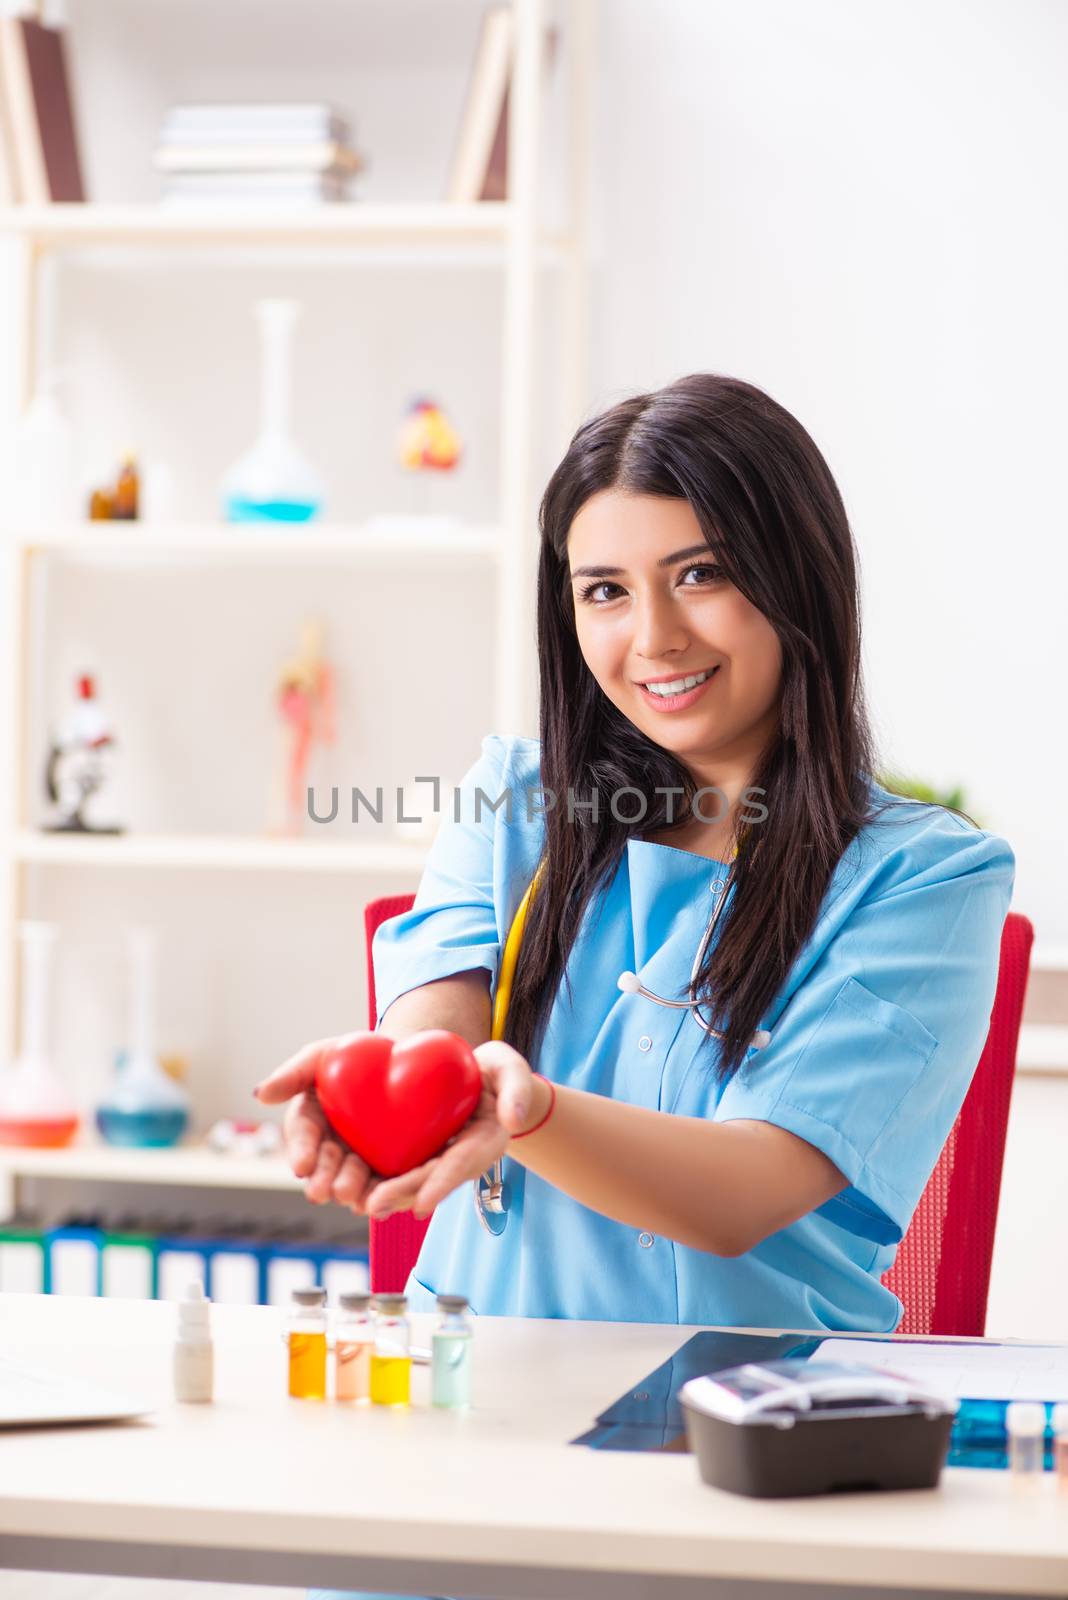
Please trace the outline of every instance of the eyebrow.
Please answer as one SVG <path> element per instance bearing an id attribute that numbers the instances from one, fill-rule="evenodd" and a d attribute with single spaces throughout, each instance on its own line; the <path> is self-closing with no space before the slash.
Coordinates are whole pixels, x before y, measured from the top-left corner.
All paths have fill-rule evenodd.
<path id="1" fill-rule="evenodd" d="M 660 568 L 665 568 L 699 555 L 710 559 L 717 553 L 714 547 L 701 543 L 659 559 L 656 564 Z M 569 574 L 572 579 L 582 577 L 614 577 L 624 574 L 625 569 L 614 566 L 588 566 L 575 569 Z"/>

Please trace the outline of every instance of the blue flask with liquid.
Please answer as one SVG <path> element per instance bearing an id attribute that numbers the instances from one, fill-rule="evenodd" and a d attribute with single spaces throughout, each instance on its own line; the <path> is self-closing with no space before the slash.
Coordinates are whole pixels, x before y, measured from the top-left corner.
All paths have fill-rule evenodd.
<path id="1" fill-rule="evenodd" d="M 259 300 L 255 308 L 261 339 L 261 425 L 255 444 L 230 468 L 223 482 L 224 514 L 228 522 L 268 522 L 288 524 L 308 522 L 322 510 L 323 488 L 320 479 L 291 436 L 290 426 L 291 354 L 292 334 L 301 309 L 295 301 Z"/>
<path id="2" fill-rule="evenodd" d="M 177 1083 L 170 1079 L 157 1061 L 147 1063 L 136 1057 L 131 1060 L 124 1051 L 116 1056 L 116 1074 L 111 1091 L 96 1109 L 96 1124 L 100 1135 L 108 1144 L 129 1147 L 166 1147 L 176 1144 L 185 1132 L 189 1119 L 188 1098 Z"/>
<path id="3" fill-rule="evenodd" d="M 156 945 L 151 929 L 134 927 L 128 934 L 131 979 L 129 1049 L 118 1053 L 112 1088 L 96 1109 L 96 1124 L 102 1138 L 109 1144 L 128 1147 L 167 1147 L 179 1142 L 189 1122 L 189 1096 L 164 1070 L 154 1049 L 153 1034 Z"/>

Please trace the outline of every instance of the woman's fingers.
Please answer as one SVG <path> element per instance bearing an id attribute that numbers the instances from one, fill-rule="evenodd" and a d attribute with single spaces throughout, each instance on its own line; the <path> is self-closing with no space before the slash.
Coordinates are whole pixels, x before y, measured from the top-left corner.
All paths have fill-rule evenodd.
<path id="1" fill-rule="evenodd" d="M 363 1210 L 373 1178 L 371 1170 L 363 1160 L 353 1152 L 348 1152 L 344 1156 L 333 1182 L 332 1197 L 337 1203 L 348 1206 L 358 1212 Z"/>
<path id="2" fill-rule="evenodd" d="M 333 1039 L 323 1039 L 306 1045 L 276 1069 L 252 1091 L 263 1104 L 280 1104 L 296 1095 L 313 1088 L 319 1064 L 324 1053 L 337 1042 Z"/>
<path id="3" fill-rule="evenodd" d="M 426 1216 L 461 1183 L 473 1180 L 491 1168 L 496 1157 L 491 1155 L 488 1159 L 472 1159 L 471 1152 L 465 1152 L 459 1147 L 454 1147 L 441 1160 L 437 1168 L 418 1189 L 411 1199 L 411 1208 L 417 1216 Z"/>
<path id="4" fill-rule="evenodd" d="M 334 1139 L 324 1138 L 319 1148 L 314 1168 L 305 1183 L 305 1193 L 308 1200 L 315 1204 L 324 1204 L 330 1199 L 333 1183 L 343 1160 L 344 1152 Z"/>
<path id="5" fill-rule="evenodd" d="M 511 1133 L 520 1129 L 530 1111 L 532 1071 L 528 1061 L 510 1045 L 498 1040 L 485 1042 L 473 1051 L 480 1067 L 489 1078 L 496 1092 L 496 1116 L 501 1125 Z"/>
<path id="6" fill-rule="evenodd" d="M 283 1122 L 283 1132 L 286 1154 L 295 1175 L 300 1178 L 307 1178 L 314 1172 L 322 1143 L 330 1131 L 325 1116 L 314 1094 L 305 1093 L 293 1100 L 287 1109 Z"/>
<path id="7" fill-rule="evenodd" d="M 412 1199 L 412 1209 L 419 1215 L 426 1215 L 460 1184 L 474 1179 L 491 1168 L 495 1160 L 504 1153 L 508 1139 L 497 1123 L 487 1120 L 474 1125 L 442 1153 Z"/>
<path id="8" fill-rule="evenodd" d="M 368 1216 L 380 1219 L 396 1211 L 409 1209 L 423 1183 L 441 1158 L 435 1157 L 418 1167 L 398 1176 L 382 1180 L 376 1184 L 367 1206 Z"/>

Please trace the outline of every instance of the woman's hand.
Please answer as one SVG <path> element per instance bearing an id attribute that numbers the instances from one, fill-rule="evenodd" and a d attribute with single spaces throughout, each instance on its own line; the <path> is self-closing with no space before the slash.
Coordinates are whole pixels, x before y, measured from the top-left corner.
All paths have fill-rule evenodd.
<path id="1" fill-rule="evenodd" d="M 381 1218 L 394 1211 L 412 1209 L 419 1218 L 426 1215 L 457 1186 L 489 1169 L 531 1117 L 535 1085 L 532 1070 L 523 1056 L 502 1041 L 490 1041 L 473 1049 L 482 1077 L 482 1096 L 472 1116 L 441 1153 L 411 1171 L 389 1179 L 380 1178 L 330 1127 L 314 1089 L 320 1059 L 336 1048 L 339 1040 L 328 1038 L 306 1045 L 253 1090 L 263 1104 L 274 1105 L 289 1101 L 283 1124 L 285 1151 L 295 1176 L 304 1179 L 307 1199 L 319 1205 L 332 1200 L 355 1211 Z"/>
<path id="2" fill-rule="evenodd" d="M 410 1210 L 419 1218 L 425 1217 L 455 1188 L 487 1171 L 498 1157 L 502 1156 L 513 1134 L 520 1132 L 531 1117 L 536 1086 L 531 1068 L 523 1056 L 502 1041 L 489 1041 L 473 1049 L 482 1075 L 482 1095 L 471 1118 L 440 1153 L 407 1173 L 375 1182 L 366 1207 L 368 1215 L 381 1219 L 395 1211 Z"/>
<path id="3" fill-rule="evenodd" d="M 305 1179 L 305 1194 L 312 1203 L 322 1204 L 332 1200 L 361 1214 L 366 1208 L 367 1199 L 378 1181 L 367 1164 L 340 1139 L 330 1126 L 319 1103 L 315 1087 L 316 1072 L 323 1056 L 337 1047 L 339 1040 L 329 1038 L 310 1043 L 279 1067 L 253 1091 L 263 1104 L 273 1105 L 290 1101 L 284 1117 L 283 1128 L 286 1155 L 295 1176 Z"/>

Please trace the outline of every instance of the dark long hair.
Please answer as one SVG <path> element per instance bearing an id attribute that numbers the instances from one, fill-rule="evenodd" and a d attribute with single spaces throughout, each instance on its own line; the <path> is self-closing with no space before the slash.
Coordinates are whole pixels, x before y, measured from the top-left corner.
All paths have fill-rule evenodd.
<path id="1" fill-rule="evenodd" d="M 529 1058 L 534 1055 L 588 903 L 610 881 L 631 836 L 685 825 L 696 784 L 682 764 L 625 718 L 603 693 L 579 651 L 566 545 L 573 519 L 589 498 L 606 489 L 687 500 L 728 579 L 769 619 L 782 645 L 779 728 L 749 782 L 766 793 L 767 819 L 741 832 L 719 936 L 693 987 L 714 1027 L 723 1032 L 716 1071 L 732 1075 L 813 927 L 836 865 L 873 810 L 874 747 L 861 682 L 859 595 L 855 548 L 841 497 L 818 447 L 790 413 L 753 385 L 724 376 L 697 374 L 623 401 L 579 428 L 549 482 L 541 503 L 537 617 L 540 676 L 541 785 L 556 795 L 598 793 L 597 817 L 577 807 L 570 821 L 561 802 L 547 811 L 543 875 L 530 907 L 513 983 L 505 1038 Z M 645 794 L 649 808 L 638 822 L 617 821 L 609 797 L 628 785 Z M 668 801 L 655 788 L 684 790 L 682 813 L 669 825 Z"/>

